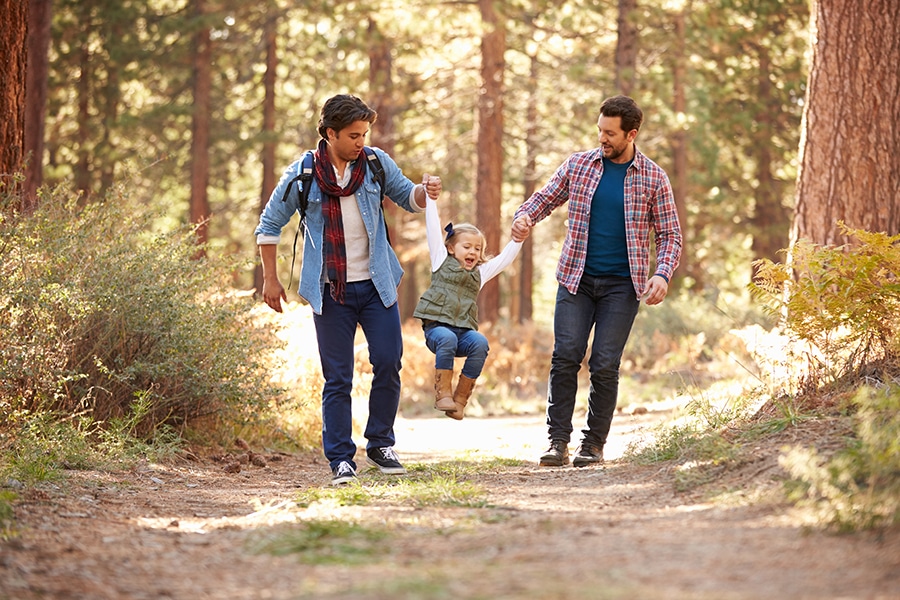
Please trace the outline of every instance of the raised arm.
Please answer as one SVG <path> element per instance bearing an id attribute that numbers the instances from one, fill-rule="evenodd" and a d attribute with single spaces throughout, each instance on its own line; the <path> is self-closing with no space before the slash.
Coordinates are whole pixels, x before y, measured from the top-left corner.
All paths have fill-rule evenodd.
<path id="1" fill-rule="evenodd" d="M 443 231 L 441 227 L 439 215 L 436 201 L 429 196 L 426 201 L 425 214 L 427 240 L 431 262 L 432 272 L 437 271 L 448 255 L 444 241 Z"/>

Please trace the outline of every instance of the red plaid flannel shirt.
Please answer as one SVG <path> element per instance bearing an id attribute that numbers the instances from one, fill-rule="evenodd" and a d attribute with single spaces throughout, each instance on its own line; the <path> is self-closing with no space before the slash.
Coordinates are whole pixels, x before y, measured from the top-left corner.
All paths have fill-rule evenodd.
<path id="1" fill-rule="evenodd" d="M 633 285 L 638 298 L 642 296 L 650 275 L 650 230 L 653 229 L 656 243 L 656 268 L 653 274 L 659 274 L 669 280 L 680 259 L 682 248 L 682 236 L 673 194 L 669 180 L 663 169 L 635 148 L 635 156 L 624 182 L 625 224 L 628 257 Z M 603 172 L 602 152 L 598 147 L 589 151 L 572 154 L 556 171 L 545 186 L 534 194 L 517 209 L 515 216 L 528 215 L 535 224 L 544 219 L 557 207 L 568 202 L 568 226 L 556 273 L 558 282 L 572 293 L 576 293 L 585 268 L 591 202 Z"/>

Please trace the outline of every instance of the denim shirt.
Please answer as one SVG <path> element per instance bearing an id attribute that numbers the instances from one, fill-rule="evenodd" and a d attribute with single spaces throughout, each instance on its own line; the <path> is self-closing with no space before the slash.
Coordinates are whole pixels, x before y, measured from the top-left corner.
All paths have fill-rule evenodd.
<path id="1" fill-rule="evenodd" d="M 371 169 L 367 168 L 364 181 L 357 190 L 355 195 L 368 236 L 369 244 L 370 276 L 385 307 L 391 307 L 398 299 L 397 289 L 403 274 L 399 261 L 388 241 L 384 221 L 381 214 L 379 185 L 374 180 Z M 298 292 L 311 306 L 316 314 L 321 314 L 326 280 L 323 251 L 324 219 L 322 209 L 323 195 L 314 177 L 311 184 L 306 214 L 301 272 Z M 287 167 L 272 193 L 261 215 L 255 234 L 259 245 L 278 243 L 282 229 L 299 209 L 299 181 L 292 184 L 286 201 L 281 200 L 288 182 L 300 173 L 302 157 Z M 415 184 L 405 176 L 390 156 L 379 148 L 373 148 L 381 162 L 385 172 L 385 196 L 408 212 L 423 212 L 411 199 Z"/>

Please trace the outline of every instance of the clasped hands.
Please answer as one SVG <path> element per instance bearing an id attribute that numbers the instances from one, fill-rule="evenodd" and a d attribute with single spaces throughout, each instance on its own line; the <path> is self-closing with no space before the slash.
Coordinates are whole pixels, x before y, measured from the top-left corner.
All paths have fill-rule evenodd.
<path id="1" fill-rule="evenodd" d="M 511 229 L 511 236 L 514 242 L 523 242 L 529 235 L 534 224 L 530 216 L 526 215 L 521 215 L 513 221 Z"/>

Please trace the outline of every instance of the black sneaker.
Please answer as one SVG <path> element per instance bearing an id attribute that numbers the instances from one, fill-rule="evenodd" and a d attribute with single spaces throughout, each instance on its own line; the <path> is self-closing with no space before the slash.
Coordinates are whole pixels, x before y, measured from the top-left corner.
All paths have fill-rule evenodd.
<path id="1" fill-rule="evenodd" d="M 367 449 L 367 462 L 372 465 L 378 467 L 381 472 L 387 474 L 405 474 L 406 470 L 400 462 L 399 457 L 392 447 L 382 447 L 380 448 L 373 448 Z"/>
<path id="2" fill-rule="evenodd" d="M 603 451 L 602 446 L 589 443 L 583 442 L 578 448 L 572 462 L 574 467 L 582 467 L 599 464 L 603 461 Z"/>
<path id="3" fill-rule="evenodd" d="M 340 461 L 333 471 L 332 485 L 341 485 L 357 480 L 357 475 L 355 470 L 349 461 Z"/>
<path id="4" fill-rule="evenodd" d="M 569 459 L 568 447 L 568 443 L 562 440 L 551 440 L 549 448 L 540 458 L 540 466 L 563 466 L 567 464 Z"/>

